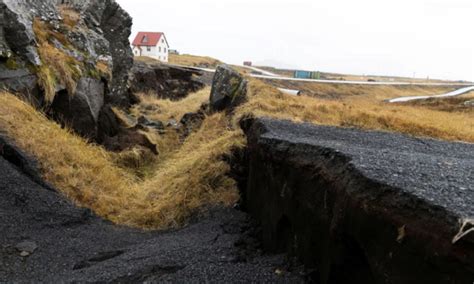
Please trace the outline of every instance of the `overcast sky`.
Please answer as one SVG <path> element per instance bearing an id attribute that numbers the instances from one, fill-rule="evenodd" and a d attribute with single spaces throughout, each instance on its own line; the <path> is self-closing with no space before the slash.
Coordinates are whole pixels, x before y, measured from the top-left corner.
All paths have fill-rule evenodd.
<path id="1" fill-rule="evenodd" d="M 426 77 L 434 78 L 474 80 L 474 0 L 257 0 L 117 0 L 134 18 L 133 37 L 137 31 L 164 31 L 171 47 L 185 53 L 215 57 L 229 63 L 241 63 L 246 60 L 312 70 L 357 74 L 392 75 Z"/>

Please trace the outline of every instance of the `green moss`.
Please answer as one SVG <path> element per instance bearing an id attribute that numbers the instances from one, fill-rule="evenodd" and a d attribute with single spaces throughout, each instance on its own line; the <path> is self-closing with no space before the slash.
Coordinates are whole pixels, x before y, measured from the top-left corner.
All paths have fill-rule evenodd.
<path id="1" fill-rule="evenodd" d="M 230 82 L 231 86 L 233 86 L 233 88 L 231 94 L 232 102 L 234 102 L 234 100 L 244 94 L 242 94 L 241 86 L 244 79 L 240 78 L 241 79 L 236 78 L 232 78 Z"/>
<path id="2" fill-rule="evenodd" d="M 99 80 L 101 77 L 100 72 L 95 69 L 89 69 L 87 72 L 88 77 L 93 78 Z"/>
<path id="3" fill-rule="evenodd" d="M 5 64 L 6 67 L 11 70 L 15 70 L 19 69 L 19 66 L 15 58 L 11 56 L 11 57 L 8 58 Z"/>

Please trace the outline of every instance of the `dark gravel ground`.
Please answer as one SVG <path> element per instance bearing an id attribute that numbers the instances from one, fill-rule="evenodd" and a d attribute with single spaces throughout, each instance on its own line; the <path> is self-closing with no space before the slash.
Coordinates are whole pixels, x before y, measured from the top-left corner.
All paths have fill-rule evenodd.
<path id="1" fill-rule="evenodd" d="M 422 139 L 394 133 L 364 131 L 307 124 L 296 124 L 286 121 L 280 121 L 268 119 L 260 119 L 261 123 L 265 126 L 267 132 L 261 136 L 263 139 L 288 141 L 294 144 L 304 144 L 327 148 L 338 152 L 351 159 L 351 164 L 365 176 L 371 179 L 398 189 L 437 207 L 441 207 L 460 218 L 474 218 L 474 144 L 446 142 L 432 139 Z"/>
<path id="2" fill-rule="evenodd" d="M 86 282 L 163 282 L 194 283 L 209 282 L 213 283 L 284 282 L 298 283 L 303 281 L 301 270 L 298 266 L 292 271 L 283 255 L 263 255 L 259 249 L 259 244 L 254 237 L 256 230 L 246 214 L 234 209 L 217 209 L 182 230 L 163 232 L 147 232 L 116 226 L 100 219 L 86 210 L 75 207 L 55 192 L 38 185 L 0 156 L 0 282 L 45 283 Z"/>

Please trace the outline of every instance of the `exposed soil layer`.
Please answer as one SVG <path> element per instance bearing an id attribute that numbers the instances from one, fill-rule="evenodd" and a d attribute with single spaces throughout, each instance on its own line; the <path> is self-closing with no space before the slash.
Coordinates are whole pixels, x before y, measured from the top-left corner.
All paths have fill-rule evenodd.
<path id="1" fill-rule="evenodd" d="M 302 269 L 298 266 L 291 266 L 283 255 L 264 255 L 255 236 L 259 233 L 247 215 L 235 209 L 215 209 L 205 216 L 200 216 L 188 226 L 180 230 L 164 232 L 151 231 L 147 232 L 114 225 L 97 217 L 88 210 L 77 208 L 54 190 L 48 190 L 23 172 L 26 167 L 30 173 L 34 165 L 20 152 L 2 141 L 2 149 L 0 159 L 0 283 L 22 283 L 117 282 L 121 283 L 138 282 L 156 282 L 197 283 L 211 281 L 215 283 L 246 282 L 303 282 Z"/>
<path id="2" fill-rule="evenodd" d="M 177 100 L 184 98 L 190 93 L 195 92 L 203 88 L 205 85 L 199 78 L 202 73 L 201 71 L 191 68 L 180 67 L 152 61 L 148 63 L 140 61 L 135 61 L 131 73 L 130 84 L 132 93 L 139 93 L 139 92 L 155 94 L 158 98 Z"/>
<path id="3" fill-rule="evenodd" d="M 263 119 L 242 121 L 248 137 L 249 177 L 245 192 L 246 208 L 263 225 L 263 241 L 266 249 L 275 252 L 288 252 L 299 257 L 313 273 L 314 279 L 326 283 L 471 283 L 474 278 L 474 234 L 468 234 L 453 245 L 452 240 L 458 234 L 462 220 L 474 217 L 474 144 L 451 143 L 427 139 L 419 139 L 397 134 L 363 131 Z"/>

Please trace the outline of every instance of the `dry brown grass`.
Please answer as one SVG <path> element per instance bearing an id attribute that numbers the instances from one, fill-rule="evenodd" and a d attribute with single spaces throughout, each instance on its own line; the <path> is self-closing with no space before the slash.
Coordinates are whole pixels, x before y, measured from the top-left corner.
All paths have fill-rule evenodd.
<path id="1" fill-rule="evenodd" d="M 20 147 L 39 161 L 43 177 L 79 206 L 90 208 L 99 215 L 117 223 L 144 228 L 163 229 L 182 225 L 187 217 L 205 207 L 221 204 L 230 205 L 236 202 L 238 198 L 235 182 L 227 176 L 228 166 L 222 159 L 224 155 L 230 155 L 233 148 L 242 146 L 244 140 L 241 132 L 228 128 L 228 119 L 221 113 L 206 118 L 201 128 L 195 133 L 188 137 L 182 146 L 160 162 L 153 175 L 147 181 L 141 181 L 115 164 L 113 156 L 98 146 L 91 144 L 51 121 L 28 104 L 10 94 L 0 93 L 0 129 Z"/>
<path id="2" fill-rule="evenodd" d="M 34 19 L 33 27 L 38 43 L 38 53 L 42 62 L 42 66 L 37 69 L 37 73 L 39 78 L 39 82 L 45 93 L 45 100 L 50 103 L 53 101 L 57 84 L 63 84 L 67 89 L 69 94 L 74 94 L 77 84 L 77 80 L 82 76 L 83 64 L 61 50 L 55 47 L 51 40 L 55 39 L 66 45 L 63 35 L 53 32 L 48 24 L 38 19 Z"/>
<path id="3" fill-rule="evenodd" d="M 64 4 L 58 6 L 58 10 L 60 13 L 63 19 L 63 23 L 68 26 L 72 28 L 76 26 L 80 19 L 80 13 L 76 10 L 70 5 Z"/>
<path id="4" fill-rule="evenodd" d="M 474 99 L 474 91 L 466 94 L 454 97 L 442 98 L 435 98 L 423 100 L 417 100 L 403 103 L 399 103 L 399 105 L 405 105 L 414 107 L 430 109 L 435 110 L 452 113 L 455 112 L 462 112 L 468 114 L 474 114 L 474 106 L 470 105 L 465 104 L 465 103 Z"/>
<path id="5" fill-rule="evenodd" d="M 127 201 L 134 197 L 136 193 L 133 187 L 134 181 L 133 177 L 115 166 L 107 152 L 100 147 L 91 144 L 55 123 L 50 121 L 42 114 L 26 103 L 10 94 L 0 93 L 0 129 L 22 149 L 36 158 L 40 163 L 41 171 L 45 179 L 53 184 L 63 192 L 65 196 L 74 201 L 79 205 L 93 208 L 97 214 L 115 220 L 120 207 L 129 205 Z"/>
<path id="6" fill-rule="evenodd" d="M 125 215 L 125 220 L 134 219 L 139 226 L 147 228 L 166 227 L 175 227 L 183 223 L 189 215 L 197 210 L 204 204 L 222 204 L 228 206 L 234 204 L 238 199 L 238 191 L 234 180 L 227 176 L 229 165 L 223 161 L 223 155 L 230 155 L 233 147 L 242 147 L 244 140 L 242 133 L 228 128 L 228 119 L 222 114 L 216 114 L 207 118 L 201 128 L 187 139 L 181 148 L 170 157 L 161 163 L 154 177 L 144 182 L 141 186 L 141 192 L 138 202 L 139 208 L 133 212 L 129 211 L 130 216 Z"/>
<path id="7" fill-rule="evenodd" d="M 112 71 L 111 71 L 109 66 L 107 62 L 99 60 L 98 60 L 96 64 L 95 68 L 100 74 L 102 76 L 106 78 L 111 78 L 112 76 Z"/>
<path id="8" fill-rule="evenodd" d="M 201 106 L 204 103 L 209 100 L 210 88 L 206 88 L 191 94 L 185 98 L 179 101 L 172 101 L 168 99 L 157 99 L 155 95 L 151 94 L 137 94 L 137 95 L 141 102 L 130 109 L 130 113 L 136 117 L 143 115 L 152 120 L 156 121 L 160 121 L 165 124 L 171 120 L 178 122 L 184 114 L 197 111 Z M 160 165 L 162 161 L 167 159 L 177 151 L 181 146 L 181 138 L 179 133 L 173 129 L 168 128 L 163 135 L 153 135 L 152 140 L 156 143 L 160 153 L 161 160 L 154 164 L 154 168 L 145 169 L 149 172 L 156 170 L 156 167 Z M 125 114 L 119 114 L 122 116 Z"/>
<path id="9" fill-rule="evenodd" d="M 437 95 L 449 92 L 458 89 L 454 86 L 428 86 L 406 85 L 359 85 L 337 84 L 317 83 L 311 82 L 267 80 L 266 82 L 272 86 L 291 89 L 296 89 L 302 91 L 305 95 L 319 98 L 340 99 L 348 97 L 354 97 L 355 100 L 364 99 L 370 99 L 374 101 L 381 101 L 397 97 L 412 96 L 424 96 Z"/>
<path id="10" fill-rule="evenodd" d="M 249 101 L 237 109 L 231 119 L 224 114 L 216 114 L 206 117 L 201 127 L 183 142 L 176 131 L 168 129 L 164 135 L 151 134 L 158 145 L 160 156 L 151 158 L 141 148 L 134 148 L 118 154 L 109 153 L 97 145 L 91 144 L 48 119 L 29 105 L 10 94 L 0 93 L 0 129 L 19 146 L 38 160 L 44 177 L 77 205 L 90 208 L 99 215 L 116 223 L 150 229 L 162 229 L 181 226 L 194 213 L 204 208 L 221 204 L 229 206 L 237 201 L 238 193 L 235 181 L 228 177 L 229 166 L 222 158 L 230 154 L 235 147 L 243 147 L 245 140 L 237 125 L 238 120 L 245 115 L 263 116 L 329 125 L 400 132 L 418 136 L 426 136 L 450 140 L 459 140 L 474 142 L 474 118 L 472 113 L 449 113 L 417 106 L 386 104 L 382 100 L 396 96 L 418 94 L 435 91 L 431 89 L 411 90 L 386 88 L 358 89 L 326 85 L 316 91 L 322 93 L 333 92 L 341 95 L 328 96 L 324 99 L 304 96 L 296 97 L 282 94 L 274 88 L 260 81 L 251 79 Z M 129 111 L 136 117 L 144 113 L 151 119 L 165 122 L 171 119 L 179 120 L 185 113 L 195 111 L 209 99 L 209 87 L 180 101 L 160 100 L 151 95 L 139 94 L 141 102 Z M 56 79 L 58 72 L 52 63 L 44 73 L 46 80 Z M 134 124 L 121 110 L 114 110 L 128 128 Z"/>
<path id="11" fill-rule="evenodd" d="M 474 143 L 474 115 L 465 113 L 450 113 L 410 106 L 390 104 L 375 100 L 373 96 L 360 96 L 337 100 L 320 99 L 309 97 L 296 97 L 283 94 L 277 90 L 257 80 L 251 80 L 250 87 L 251 96 L 248 103 L 240 107 L 237 111 L 237 118 L 245 115 L 264 116 L 292 120 L 298 122 L 308 122 L 319 124 L 349 127 L 355 127 L 365 129 L 391 131 L 399 132 L 417 136 L 422 136 L 450 140 L 460 140 Z M 385 94 L 375 95 L 375 98 L 385 97 Z"/>
<path id="12" fill-rule="evenodd" d="M 171 54 L 169 56 L 169 63 L 179 65 L 190 66 L 208 68 L 214 68 L 221 64 L 222 64 L 222 62 L 216 59 L 210 57 L 202 56 L 198 56 L 185 54 L 181 55 Z"/>
<path id="13" fill-rule="evenodd" d="M 155 95 L 151 94 L 137 94 L 141 102 L 131 109 L 131 113 L 137 116 L 144 114 L 151 119 L 165 122 L 170 119 L 179 120 L 183 114 L 195 111 L 199 109 L 203 103 L 209 102 L 210 88 L 208 87 L 190 95 L 183 99 L 178 101 L 174 101 L 167 99 L 157 99 Z"/>

